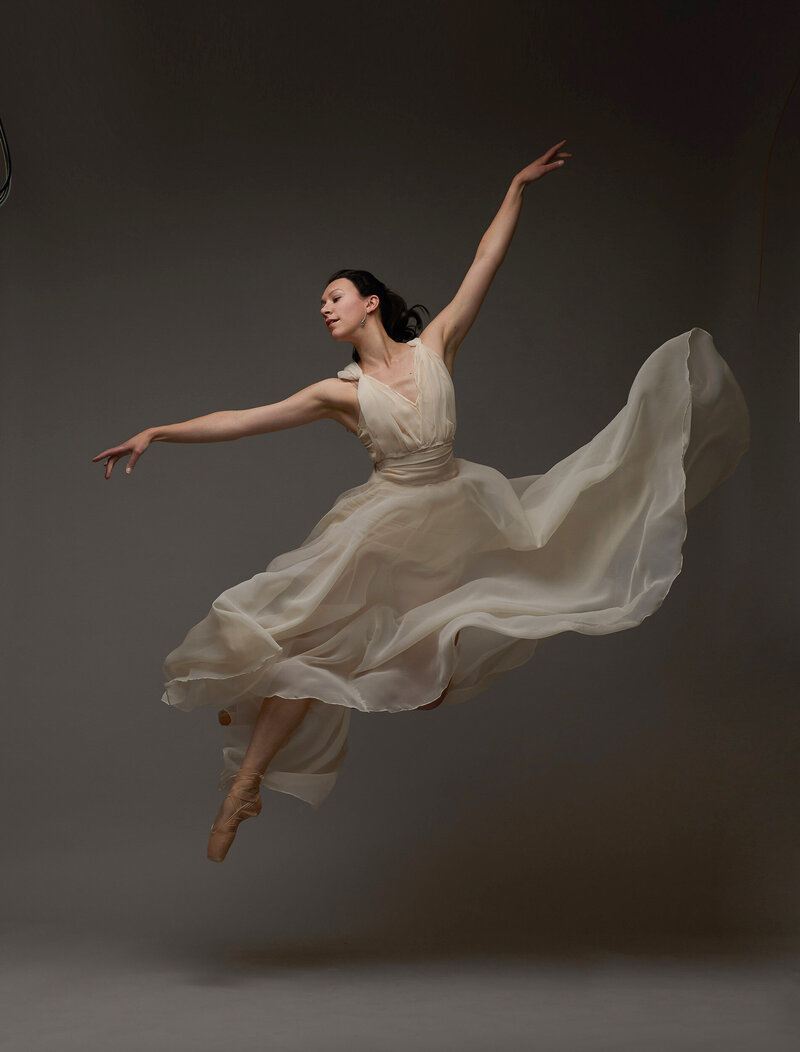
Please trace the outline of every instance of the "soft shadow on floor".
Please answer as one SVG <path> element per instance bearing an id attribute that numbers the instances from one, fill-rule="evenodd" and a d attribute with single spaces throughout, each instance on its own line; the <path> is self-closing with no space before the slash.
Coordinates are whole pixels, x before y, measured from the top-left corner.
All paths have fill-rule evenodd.
<path id="1" fill-rule="evenodd" d="M 773 965 L 796 968 L 800 957 L 800 944 L 792 939 L 715 940 L 711 939 L 608 939 L 569 944 L 562 940 L 542 939 L 527 945 L 465 939 L 445 945 L 412 938 L 403 943 L 353 938 L 265 942 L 181 940 L 158 948 L 158 959 L 186 969 L 195 984 L 225 986 L 247 976 L 257 976 L 269 973 L 357 969 L 409 968 L 459 970 L 497 966 L 542 969 L 596 968 L 604 965 L 715 968 L 719 969 Z"/>

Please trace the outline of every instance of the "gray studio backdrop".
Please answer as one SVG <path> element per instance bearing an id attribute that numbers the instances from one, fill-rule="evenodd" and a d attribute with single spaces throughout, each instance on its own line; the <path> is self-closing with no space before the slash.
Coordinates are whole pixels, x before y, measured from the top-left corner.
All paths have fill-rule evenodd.
<path id="1" fill-rule="evenodd" d="M 788 30 L 777 14 L 733 5 L 443 4 L 438 5 L 147 3 L 29 3 L 3 22 L 0 105 L 15 164 L 11 196 L 0 210 L 4 581 L 4 901 L 11 923 L 95 927 L 120 937 L 173 940 L 196 933 L 264 945 L 303 940 L 437 947 L 773 937 L 797 932 L 797 768 L 792 737 L 797 575 L 797 301 L 797 97 L 787 111 L 771 161 L 761 305 L 756 313 L 763 178 L 770 142 L 795 71 Z M 332 422 L 228 444 L 155 444 L 127 478 L 120 463 L 108 483 L 90 457 L 147 426 L 276 401 L 348 364 L 351 347 L 330 341 L 318 314 L 319 296 L 334 268 L 363 267 L 436 314 L 454 294 L 514 172 L 566 136 L 569 166 L 529 188 L 513 244 L 456 362 L 457 454 L 516 476 L 542 472 L 595 435 L 622 408 L 639 365 L 660 343 L 697 325 L 707 329 L 738 378 L 752 411 L 753 443 L 734 476 L 691 514 L 682 570 L 661 610 L 635 630 L 601 638 L 564 634 L 543 645 L 532 662 L 466 705 L 423 713 L 353 715 L 349 755 L 334 793 L 319 810 L 267 791 L 262 816 L 243 827 L 224 867 L 205 861 L 206 835 L 218 804 L 221 733 L 213 710 L 184 714 L 161 705 L 161 662 L 223 589 L 262 570 L 274 556 L 298 545 L 343 489 L 365 482 L 371 465 L 357 439 Z"/>

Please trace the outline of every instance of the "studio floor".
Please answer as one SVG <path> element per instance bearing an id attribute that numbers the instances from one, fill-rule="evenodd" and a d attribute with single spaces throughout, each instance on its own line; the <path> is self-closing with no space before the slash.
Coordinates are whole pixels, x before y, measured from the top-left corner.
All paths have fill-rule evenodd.
<path id="1" fill-rule="evenodd" d="M 269 946 L 256 941 L 213 939 L 203 941 L 146 931 L 120 939 L 114 932 L 83 934 L 66 924 L 42 926 L 27 924 L 16 927 L 3 943 L 3 1048 L 21 1052 L 106 1052 L 213 1052 L 223 1049 L 337 1050 L 408 1050 L 476 1052 L 537 1049 L 570 1052 L 589 1050 L 780 1052 L 798 1048 L 798 954 L 775 946 L 740 950 L 704 947 L 648 955 L 636 950 L 612 953 L 600 949 L 564 954 L 532 947 L 529 953 L 438 956 L 431 951 L 394 955 L 366 945 L 290 943 Z"/>

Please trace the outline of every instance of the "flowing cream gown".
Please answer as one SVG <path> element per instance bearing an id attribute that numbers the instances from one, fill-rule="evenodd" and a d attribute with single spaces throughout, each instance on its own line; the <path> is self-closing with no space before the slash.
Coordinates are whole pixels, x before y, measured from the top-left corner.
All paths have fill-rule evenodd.
<path id="1" fill-rule="evenodd" d="M 262 784 L 319 806 L 332 789 L 346 754 L 350 712 L 405 712 L 438 700 L 449 685 L 442 705 L 462 703 L 532 657 L 539 640 L 566 631 L 597 635 L 633 628 L 658 609 L 681 570 L 687 511 L 730 475 L 749 445 L 749 414 L 741 389 L 706 330 L 695 328 L 664 343 L 641 365 L 624 408 L 593 439 L 542 474 L 509 479 L 491 467 L 453 457 L 456 415 L 454 386 L 443 360 L 417 338 L 409 341 L 415 352 L 416 403 L 350 363 L 337 376 L 356 385 L 360 405 L 358 434 L 374 465 L 367 482 L 342 493 L 298 549 L 276 556 L 261 573 L 224 591 L 164 662 L 164 702 L 176 708 L 225 707 L 233 720 L 226 728 L 219 788 L 227 789 L 243 757 L 263 697 L 314 698 L 303 723 L 273 759 Z"/>

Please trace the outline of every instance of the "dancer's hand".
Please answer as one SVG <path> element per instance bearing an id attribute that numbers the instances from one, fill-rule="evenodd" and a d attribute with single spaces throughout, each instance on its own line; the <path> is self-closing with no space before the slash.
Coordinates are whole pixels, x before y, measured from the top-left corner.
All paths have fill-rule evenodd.
<path id="1" fill-rule="evenodd" d="M 563 140 L 550 148 L 540 157 L 518 173 L 516 178 L 523 186 L 564 165 L 564 158 L 573 156 L 570 152 L 561 151 L 560 147 L 564 145 L 567 140 Z"/>
<path id="2" fill-rule="evenodd" d="M 92 463 L 107 457 L 105 465 L 105 479 L 110 478 L 113 468 L 118 460 L 129 453 L 130 457 L 126 470 L 126 474 L 130 474 L 136 462 L 149 446 L 152 440 L 151 433 L 147 430 L 139 433 L 123 443 L 105 450 L 92 458 Z"/>

